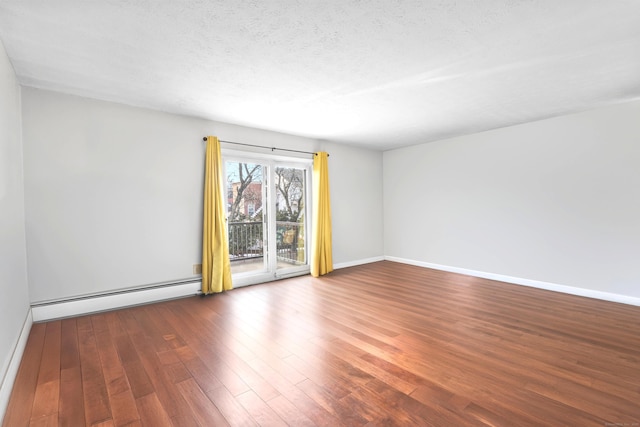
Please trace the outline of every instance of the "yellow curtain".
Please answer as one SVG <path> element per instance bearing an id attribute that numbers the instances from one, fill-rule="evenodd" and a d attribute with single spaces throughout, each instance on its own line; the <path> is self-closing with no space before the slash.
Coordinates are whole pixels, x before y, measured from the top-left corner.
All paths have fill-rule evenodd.
<path id="1" fill-rule="evenodd" d="M 216 293 L 232 289 L 232 284 L 225 210 L 222 163 L 219 138 L 210 135 L 207 140 L 205 167 L 203 237 L 202 262 L 202 293 L 207 294 Z"/>
<path id="2" fill-rule="evenodd" d="M 328 153 L 324 152 L 319 152 L 314 154 L 313 171 L 313 185 L 314 189 L 313 194 L 314 204 L 313 227 L 312 231 L 313 249 L 311 263 L 311 273 L 313 277 L 318 277 L 333 271 L 332 250 L 332 239 L 331 220 L 330 199 L 328 169 Z"/>

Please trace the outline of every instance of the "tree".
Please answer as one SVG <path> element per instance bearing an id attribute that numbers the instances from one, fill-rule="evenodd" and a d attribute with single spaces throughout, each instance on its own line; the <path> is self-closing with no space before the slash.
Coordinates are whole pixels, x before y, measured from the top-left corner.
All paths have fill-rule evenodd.
<path id="1" fill-rule="evenodd" d="M 276 188 L 279 194 L 277 211 L 278 221 L 298 222 L 304 210 L 304 177 L 303 170 L 291 168 L 276 168 L 275 173 L 276 175 L 275 180 Z"/>
<path id="2" fill-rule="evenodd" d="M 261 189 L 257 189 L 250 185 L 255 181 L 262 182 L 262 166 L 256 164 L 242 163 L 229 163 L 227 164 L 237 166 L 237 170 L 228 170 L 227 175 L 228 184 L 232 192 L 233 201 L 231 205 L 229 216 L 229 221 L 238 221 L 243 220 L 246 216 L 241 210 L 246 202 L 252 202 L 261 204 L 262 195 L 261 194 Z"/>

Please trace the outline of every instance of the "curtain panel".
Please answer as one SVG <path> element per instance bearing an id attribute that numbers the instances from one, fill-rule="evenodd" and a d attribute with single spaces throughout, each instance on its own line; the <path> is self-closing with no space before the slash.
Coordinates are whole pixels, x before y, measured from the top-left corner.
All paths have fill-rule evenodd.
<path id="1" fill-rule="evenodd" d="M 232 289 L 232 280 L 229 256 L 229 250 L 227 228 L 226 209 L 224 198 L 225 193 L 224 186 L 220 143 L 217 137 L 209 136 L 207 140 L 205 168 L 203 229 L 202 268 L 202 292 L 206 294 L 217 293 Z"/>
<path id="2" fill-rule="evenodd" d="M 314 154 L 313 171 L 313 206 L 314 212 L 313 216 L 312 239 L 313 248 L 310 269 L 312 277 L 317 277 L 324 275 L 333 271 L 332 250 L 332 234 L 328 166 L 328 153 L 324 152 L 319 152 Z"/>

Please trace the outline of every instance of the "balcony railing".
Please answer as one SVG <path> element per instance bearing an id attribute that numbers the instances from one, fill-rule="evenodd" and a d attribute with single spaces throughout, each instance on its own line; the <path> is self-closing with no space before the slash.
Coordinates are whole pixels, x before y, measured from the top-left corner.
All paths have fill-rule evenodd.
<path id="1" fill-rule="evenodd" d="M 244 259 L 258 258 L 263 256 L 263 222 L 229 222 L 229 252 L 231 261 L 236 261 Z"/>
<path id="2" fill-rule="evenodd" d="M 229 222 L 229 250 L 230 258 L 231 262 L 260 258 L 264 257 L 263 243 L 264 239 L 263 226 L 263 222 Z M 294 222 L 276 221 L 276 247 L 278 260 L 296 264 L 305 264 L 305 259 L 304 243 L 304 238 L 303 234 L 304 230 L 301 224 Z"/>
<path id="3" fill-rule="evenodd" d="M 281 260 L 296 264 L 305 264 L 304 237 L 304 229 L 300 223 L 294 222 L 276 221 L 277 251 L 278 260 Z"/>

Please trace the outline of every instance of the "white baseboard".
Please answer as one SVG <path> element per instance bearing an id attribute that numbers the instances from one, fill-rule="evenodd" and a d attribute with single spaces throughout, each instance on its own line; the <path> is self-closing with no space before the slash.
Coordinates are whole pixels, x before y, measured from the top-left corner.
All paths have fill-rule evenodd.
<path id="1" fill-rule="evenodd" d="M 385 256 L 378 256 L 380 257 L 375 257 L 340 263 L 334 265 L 334 269 L 338 269 L 350 267 L 355 266 L 377 262 L 385 260 Z"/>
<path id="2" fill-rule="evenodd" d="M 30 309 L 29 309 L 20 334 L 18 339 L 14 347 L 12 355 L 6 370 L 3 374 L 1 383 L 0 384 L 0 424 L 2 424 L 10 398 L 12 390 L 20 365 L 24 351 L 26 346 L 33 321 L 32 313 Z"/>
<path id="3" fill-rule="evenodd" d="M 197 294 L 201 289 L 201 281 L 193 281 L 193 282 L 130 290 L 71 299 L 67 300 L 32 305 L 33 321 L 38 322 L 99 312 L 165 300 L 173 299 Z"/>
<path id="4" fill-rule="evenodd" d="M 31 304 L 33 322 L 45 321 L 94 313 L 165 300 L 173 299 L 197 294 L 201 288 L 200 280 L 182 284 L 165 284 L 161 286 L 127 290 L 97 295 L 92 295 L 58 301 Z M 364 259 L 333 265 L 335 269 L 350 267 L 384 260 L 384 256 Z M 254 283 L 249 281 L 245 282 L 239 277 L 233 284 L 238 287 Z M 272 280 L 278 280 L 284 277 L 277 277 Z"/>
<path id="5" fill-rule="evenodd" d="M 389 256 L 385 256 L 385 260 L 418 266 L 427 268 L 456 273 L 493 280 L 558 292 L 597 299 L 631 305 L 640 306 L 640 298 L 629 296 L 558 284 L 515 277 L 473 270 L 436 264 Z"/>

